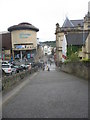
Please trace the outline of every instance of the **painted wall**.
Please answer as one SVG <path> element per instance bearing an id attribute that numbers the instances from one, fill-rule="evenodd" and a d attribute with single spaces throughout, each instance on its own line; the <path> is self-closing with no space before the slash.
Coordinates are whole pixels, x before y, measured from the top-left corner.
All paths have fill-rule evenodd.
<path id="1" fill-rule="evenodd" d="M 66 53 L 67 55 L 67 43 L 65 35 L 64 36 L 62 44 L 62 61 L 63 63 L 66 59 L 66 55 L 67 57 Z"/>
<path id="2" fill-rule="evenodd" d="M 12 42 L 12 48 L 16 48 L 14 46 L 14 44 L 19 44 L 24 43 L 22 44 L 29 43 L 33 43 L 33 48 L 36 48 L 37 46 L 37 35 L 35 31 L 29 30 L 16 30 L 11 32 Z"/>

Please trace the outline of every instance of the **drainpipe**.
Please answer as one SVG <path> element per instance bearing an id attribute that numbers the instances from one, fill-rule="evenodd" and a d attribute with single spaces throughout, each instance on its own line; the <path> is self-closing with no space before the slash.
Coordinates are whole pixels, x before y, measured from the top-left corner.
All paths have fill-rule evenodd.
<path id="1" fill-rule="evenodd" d="M 20 51 L 21 60 L 22 62 L 22 51 Z"/>

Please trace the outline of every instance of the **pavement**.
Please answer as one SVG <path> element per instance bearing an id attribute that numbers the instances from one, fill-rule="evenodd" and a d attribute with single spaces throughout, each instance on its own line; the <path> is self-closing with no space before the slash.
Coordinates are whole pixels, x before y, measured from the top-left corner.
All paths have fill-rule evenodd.
<path id="1" fill-rule="evenodd" d="M 13 92 L 12 93 L 12 97 L 10 97 L 4 101 L 2 108 L 2 114 L 3 118 L 87 118 L 88 116 L 88 81 L 81 79 L 69 74 L 59 71 L 57 71 L 54 64 L 53 63 L 50 67 L 50 72 L 46 71 L 48 70 L 42 71 L 42 70 L 38 72 L 31 78 L 25 81 L 24 82 L 20 89 L 17 90 L 19 91 Z"/>

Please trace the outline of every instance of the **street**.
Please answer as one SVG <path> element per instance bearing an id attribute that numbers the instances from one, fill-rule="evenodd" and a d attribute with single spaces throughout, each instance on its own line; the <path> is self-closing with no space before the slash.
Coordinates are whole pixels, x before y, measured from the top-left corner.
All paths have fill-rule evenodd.
<path id="1" fill-rule="evenodd" d="M 28 80 L 27 84 L 25 84 L 23 88 L 20 90 L 12 97 L 6 102 L 3 104 L 2 109 L 2 114 L 3 118 L 87 118 L 88 116 L 88 81 L 81 79 L 69 74 L 59 71 L 56 69 L 54 64 L 53 63 L 50 67 L 50 71 L 42 71 L 42 70 L 36 73 L 36 75 Z"/>

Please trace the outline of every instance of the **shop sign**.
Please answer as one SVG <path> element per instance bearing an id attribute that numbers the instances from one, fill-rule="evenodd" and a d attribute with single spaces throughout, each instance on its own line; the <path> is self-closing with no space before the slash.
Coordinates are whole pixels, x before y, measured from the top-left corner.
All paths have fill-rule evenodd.
<path id="1" fill-rule="evenodd" d="M 17 44 L 16 49 L 20 49 L 25 48 L 25 45 L 18 45 Z"/>
<path id="2" fill-rule="evenodd" d="M 31 34 L 27 33 L 28 34 L 24 33 L 20 33 L 19 36 L 21 38 L 27 38 L 31 36 Z"/>
<path id="3" fill-rule="evenodd" d="M 27 58 L 30 59 L 30 54 L 27 54 Z"/>

